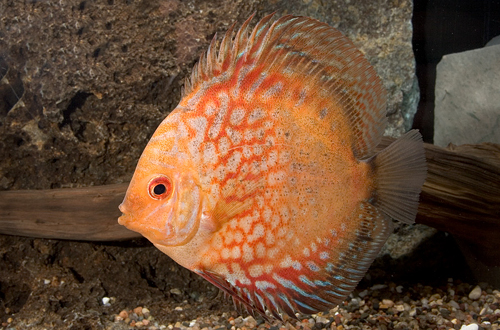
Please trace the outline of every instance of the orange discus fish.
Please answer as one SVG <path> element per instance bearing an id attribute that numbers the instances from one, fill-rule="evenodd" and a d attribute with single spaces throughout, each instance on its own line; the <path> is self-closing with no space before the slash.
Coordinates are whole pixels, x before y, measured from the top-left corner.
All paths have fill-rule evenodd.
<path id="1" fill-rule="evenodd" d="M 265 315 L 269 313 L 280 320 L 284 314 L 294 317 L 297 312 L 309 314 L 330 309 L 344 300 L 358 283 L 392 231 L 391 218 L 413 224 L 417 209 L 419 196 L 426 174 L 423 144 L 419 132 L 411 131 L 378 154 L 373 151 L 381 140 L 386 124 L 386 94 L 381 81 L 367 60 L 351 41 L 334 28 L 308 17 L 287 16 L 274 20 L 270 14 L 260 21 L 253 30 L 248 29 L 251 16 L 234 35 L 232 28 L 226 33 L 217 52 L 215 38 L 186 83 L 182 99 L 177 107 L 159 126 L 142 154 L 120 210 L 119 223 L 149 239 L 154 245 L 181 265 L 200 275 L 232 296 L 236 303 Z"/>

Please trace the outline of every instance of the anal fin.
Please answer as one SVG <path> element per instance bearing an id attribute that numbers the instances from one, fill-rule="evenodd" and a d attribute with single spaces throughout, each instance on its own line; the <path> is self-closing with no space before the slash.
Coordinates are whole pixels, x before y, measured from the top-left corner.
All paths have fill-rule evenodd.
<path id="1" fill-rule="evenodd" d="M 352 291 L 363 277 L 375 258 L 376 258 L 387 239 L 393 231 L 393 225 L 391 220 L 376 207 L 367 201 L 364 201 L 359 204 L 357 209 L 353 216 L 352 221 L 360 222 L 354 234 L 344 245 L 338 248 L 342 252 L 337 260 L 331 260 L 327 269 L 328 274 L 327 281 L 332 284 L 324 289 L 330 296 L 325 298 L 338 304 L 347 298 Z"/>

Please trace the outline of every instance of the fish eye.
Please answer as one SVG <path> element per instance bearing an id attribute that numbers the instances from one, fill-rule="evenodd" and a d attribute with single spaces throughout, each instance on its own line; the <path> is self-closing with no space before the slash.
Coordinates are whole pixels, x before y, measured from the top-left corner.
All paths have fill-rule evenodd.
<path id="1" fill-rule="evenodd" d="M 151 179 L 148 186 L 148 192 L 150 197 L 156 200 L 161 200 L 169 196 L 170 196 L 172 190 L 172 186 L 171 182 L 169 178 L 165 176 L 158 176 L 158 177 Z"/>

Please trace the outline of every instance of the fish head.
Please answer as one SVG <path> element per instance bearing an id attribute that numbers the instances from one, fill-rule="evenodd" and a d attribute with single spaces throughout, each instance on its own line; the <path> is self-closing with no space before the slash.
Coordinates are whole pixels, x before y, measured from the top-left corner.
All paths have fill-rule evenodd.
<path id="1" fill-rule="evenodd" d="M 197 173 L 189 163 L 189 159 L 183 156 L 182 149 L 178 145 L 178 139 L 170 139 L 169 136 L 176 136 L 175 129 L 166 120 L 157 130 L 146 147 L 139 161 L 123 201 L 119 208 L 123 215 L 117 220 L 120 224 L 143 235 L 154 244 L 169 247 L 186 245 L 197 233 L 204 208 L 205 198 L 197 177 Z M 173 129 L 174 133 L 170 134 L 169 128 Z"/>

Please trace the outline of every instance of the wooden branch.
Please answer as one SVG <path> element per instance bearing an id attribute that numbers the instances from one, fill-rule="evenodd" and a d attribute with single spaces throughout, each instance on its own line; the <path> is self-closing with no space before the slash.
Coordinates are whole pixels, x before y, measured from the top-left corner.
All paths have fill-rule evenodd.
<path id="1" fill-rule="evenodd" d="M 48 238 L 91 241 L 105 241 L 129 239 L 139 237 L 140 235 L 125 228 L 117 223 L 117 219 L 121 214 L 118 207 L 124 197 L 128 184 L 115 184 L 111 185 L 82 188 L 70 188 L 43 190 L 0 191 L 0 233 L 4 234 L 43 238 Z"/>
<path id="2" fill-rule="evenodd" d="M 451 146 L 445 149 L 431 145 L 426 145 L 426 157 L 428 165 L 428 175 L 422 191 L 418 214 L 416 221 L 452 234 L 467 244 L 469 248 L 476 258 L 489 266 L 500 266 L 500 144 L 484 143 L 476 145 Z"/>
<path id="3" fill-rule="evenodd" d="M 466 241 L 476 254 L 491 264 L 500 266 L 500 145 L 485 143 L 478 145 L 465 145 L 457 147 L 442 148 L 429 144 L 425 145 L 428 168 L 428 176 L 423 188 L 417 222 L 425 224 L 450 233 Z M 116 223 L 120 213 L 118 207 L 124 196 L 127 184 L 112 185 L 73 189 L 0 191 L 0 233 L 4 234 L 46 238 L 96 241 L 119 240 L 134 238 L 139 236 Z M 381 146 L 390 144 L 391 138 L 385 138 Z"/>

